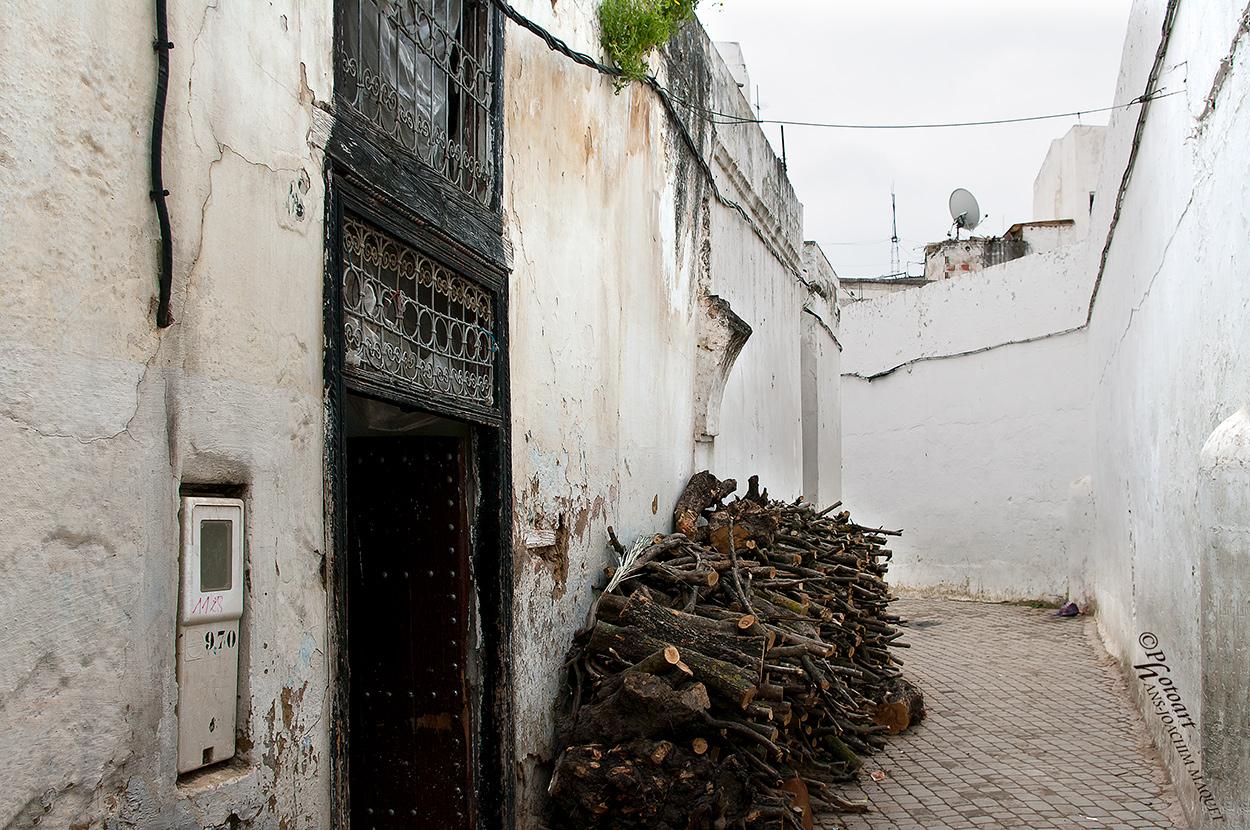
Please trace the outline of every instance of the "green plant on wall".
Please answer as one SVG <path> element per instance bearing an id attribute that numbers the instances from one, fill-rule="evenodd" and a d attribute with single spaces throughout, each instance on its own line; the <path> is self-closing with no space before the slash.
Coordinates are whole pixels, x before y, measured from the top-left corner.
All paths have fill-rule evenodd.
<path id="1" fill-rule="evenodd" d="M 608 55 L 623 72 L 617 84 L 617 91 L 635 81 L 643 81 L 647 75 L 647 58 L 652 51 L 666 43 L 693 15 L 699 0 L 603 0 L 599 8 L 601 32 L 601 43 Z"/>

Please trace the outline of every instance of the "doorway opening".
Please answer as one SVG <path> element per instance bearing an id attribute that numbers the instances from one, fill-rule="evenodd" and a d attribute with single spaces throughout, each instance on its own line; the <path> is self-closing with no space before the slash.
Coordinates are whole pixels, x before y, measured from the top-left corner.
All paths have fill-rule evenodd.
<path id="1" fill-rule="evenodd" d="M 479 496 L 474 430 L 468 424 L 348 393 L 343 404 L 347 664 L 348 672 L 350 825 L 381 830 L 419 826 L 467 830 L 477 826 L 483 696 L 478 588 L 474 573 L 474 545 Z"/>

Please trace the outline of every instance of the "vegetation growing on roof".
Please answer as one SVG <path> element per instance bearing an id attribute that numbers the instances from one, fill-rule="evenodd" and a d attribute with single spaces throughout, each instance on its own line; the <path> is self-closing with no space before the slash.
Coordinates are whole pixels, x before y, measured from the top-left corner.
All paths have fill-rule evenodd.
<path id="1" fill-rule="evenodd" d="M 653 50 L 668 42 L 693 15 L 699 0 L 603 0 L 599 8 L 602 47 L 623 73 L 617 84 L 617 92 L 635 81 L 644 81 L 648 69 L 647 58 Z"/>

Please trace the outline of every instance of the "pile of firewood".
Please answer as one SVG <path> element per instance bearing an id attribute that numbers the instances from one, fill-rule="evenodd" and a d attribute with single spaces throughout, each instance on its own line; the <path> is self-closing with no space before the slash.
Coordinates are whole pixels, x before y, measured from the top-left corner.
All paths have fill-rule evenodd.
<path id="1" fill-rule="evenodd" d="M 737 484 L 702 472 L 692 478 L 673 513 L 677 533 L 641 539 L 628 551 L 608 529 L 620 561 L 593 609 L 590 628 L 578 634 L 568 662 L 567 715 L 560 720 L 557 737 L 561 750 L 549 788 L 553 828 L 672 828 L 676 830 L 782 827 L 811 829 L 814 809 L 863 810 L 865 806 L 840 800 L 829 786 L 854 778 L 865 755 L 924 715 L 921 693 L 903 678 L 890 647 L 906 647 L 887 607 L 892 598 L 884 577 L 889 557 L 884 538 L 900 532 L 860 527 L 835 505 L 819 511 L 810 504 L 771 502 L 752 477 L 747 495 L 726 505 Z"/>

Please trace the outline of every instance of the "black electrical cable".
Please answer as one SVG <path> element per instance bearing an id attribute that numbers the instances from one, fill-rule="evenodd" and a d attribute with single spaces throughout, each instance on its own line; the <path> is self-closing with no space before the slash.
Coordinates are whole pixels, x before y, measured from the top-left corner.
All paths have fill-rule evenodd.
<path id="1" fill-rule="evenodd" d="M 618 68 L 610 67 L 600 63 L 584 53 L 578 52 L 569 47 L 566 42 L 555 36 L 545 29 L 524 16 L 504 0 L 494 0 L 494 5 L 507 17 L 519 25 L 542 38 L 550 49 L 564 55 L 579 64 L 594 69 L 603 74 L 616 78 L 621 77 L 622 71 Z"/>
<path id="2" fill-rule="evenodd" d="M 769 124 L 832 129 L 867 130 L 906 130 L 989 126 L 1024 123 L 1097 114 L 1123 109 L 1180 93 L 1185 90 L 1175 90 L 1171 92 L 1155 92 L 1148 96 L 1144 95 L 1123 104 L 1091 109 L 1041 115 L 999 119 L 957 122 L 901 124 L 852 124 L 752 118 L 746 118 L 701 107 L 676 98 L 675 102 L 701 116 L 709 123 L 719 125 L 754 124 Z"/>
<path id="3" fill-rule="evenodd" d="M 166 197 L 170 193 L 162 187 L 162 154 L 163 124 L 168 90 L 169 68 L 169 51 L 175 45 L 168 40 L 166 5 L 166 0 L 155 0 L 156 38 L 152 44 L 157 56 L 157 81 L 154 106 L 151 146 L 151 186 L 150 197 L 156 204 L 161 240 L 161 250 L 157 323 L 160 328 L 168 327 L 172 322 L 170 303 L 172 288 L 172 231 Z"/>
<path id="4" fill-rule="evenodd" d="M 1105 271 L 1110 250 L 1121 215 L 1124 199 L 1137 159 L 1149 110 L 1149 102 L 1157 97 L 1153 94 L 1163 70 L 1164 61 L 1174 27 L 1180 0 L 1169 0 L 1163 20 L 1161 39 L 1157 49 L 1144 92 L 1139 99 L 1143 104 L 1138 116 L 1127 162 L 1117 193 L 1110 223 L 1100 257 L 1098 270 L 1088 306 L 1085 327 L 1090 326 L 1096 301 Z"/>
<path id="5" fill-rule="evenodd" d="M 654 76 L 647 76 L 644 82 L 657 96 L 706 179 L 713 195 L 719 203 L 739 213 L 774 256 L 800 283 L 807 284 L 800 268 L 788 261 L 766 234 L 740 204 L 724 196 L 717 185 L 714 175 L 698 144 L 677 111 L 673 100 L 669 93 Z M 505 16 L 524 28 L 542 38 L 550 49 L 602 74 L 615 78 L 621 77 L 621 70 L 598 62 L 586 54 L 575 51 L 562 40 L 522 15 L 505 0 L 492 0 Z"/>

